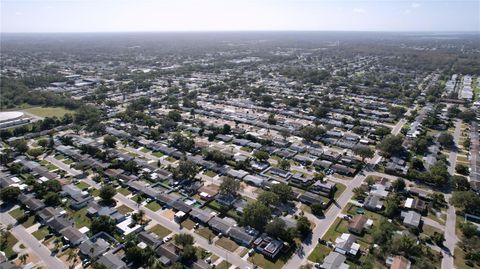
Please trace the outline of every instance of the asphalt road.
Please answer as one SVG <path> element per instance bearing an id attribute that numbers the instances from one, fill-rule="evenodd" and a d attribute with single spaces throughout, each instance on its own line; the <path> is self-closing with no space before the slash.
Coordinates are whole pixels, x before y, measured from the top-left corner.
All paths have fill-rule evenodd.
<path id="1" fill-rule="evenodd" d="M 178 223 L 172 221 L 161 215 L 157 212 L 154 212 L 147 208 L 140 205 L 140 209 L 144 210 L 145 214 L 148 218 L 153 220 L 163 226 L 176 233 L 186 233 L 191 235 L 195 238 L 195 243 L 202 247 L 204 249 L 211 252 L 227 261 L 232 264 L 241 268 L 246 268 L 248 267 L 253 268 L 253 265 L 247 261 L 242 259 L 240 256 L 230 252 L 220 247 L 217 247 L 214 243 L 210 244 L 208 240 L 197 234 L 192 230 L 192 231 L 185 228 L 181 229 Z M 117 193 L 115 199 L 128 206 L 132 208 L 138 208 L 136 203 L 121 194 Z"/>
<path id="2" fill-rule="evenodd" d="M 45 246 L 41 243 L 33 236 L 21 225 L 15 225 L 10 231 L 14 236 L 26 246 L 27 249 L 41 261 L 42 261 L 47 268 L 64 269 L 69 268 L 65 264 L 56 257 L 51 255 L 51 251 Z M 0 213 L 0 217 L 2 224 L 13 224 L 17 221 L 6 212 L 2 212 L 4 213 Z"/>

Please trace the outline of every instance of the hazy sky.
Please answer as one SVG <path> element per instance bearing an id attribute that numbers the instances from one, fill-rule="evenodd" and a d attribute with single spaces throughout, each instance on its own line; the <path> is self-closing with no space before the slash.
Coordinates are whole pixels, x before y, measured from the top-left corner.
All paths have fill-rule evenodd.
<path id="1" fill-rule="evenodd" d="M 480 31 L 480 0 L 454 0 L 446 1 L 424 0 L 416 1 L 394 0 L 257 0 L 0 0 L 1 32 L 106 32 L 129 31 L 184 31 L 247 30 L 332 30 L 375 31 Z"/>

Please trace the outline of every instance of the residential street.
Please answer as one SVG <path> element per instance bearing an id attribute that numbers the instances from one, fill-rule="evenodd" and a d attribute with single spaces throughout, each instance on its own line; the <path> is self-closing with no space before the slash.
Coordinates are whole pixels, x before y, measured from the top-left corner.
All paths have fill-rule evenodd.
<path id="1" fill-rule="evenodd" d="M 10 231 L 16 238 L 24 244 L 26 248 L 27 248 L 45 264 L 46 268 L 63 269 L 69 268 L 61 261 L 56 257 L 51 255 L 51 251 L 28 232 L 26 230 L 22 225 L 15 225 Z M 15 224 L 17 221 L 6 212 L 0 213 L 0 217 L 2 224 Z"/>
<path id="2" fill-rule="evenodd" d="M 214 243 L 210 244 L 207 239 L 195 233 L 193 230 L 191 231 L 185 228 L 181 229 L 179 225 L 156 212 L 154 212 L 149 209 L 145 207 L 141 206 L 140 209 L 144 210 L 147 217 L 176 233 L 187 233 L 191 235 L 195 238 L 195 242 L 204 249 L 226 260 L 230 263 L 241 268 L 254 267 L 248 261 L 244 260 L 239 256 L 232 253 L 220 247 L 217 247 Z M 123 195 L 116 193 L 115 199 L 128 206 L 132 208 L 138 208 L 136 203 L 131 200 Z"/>

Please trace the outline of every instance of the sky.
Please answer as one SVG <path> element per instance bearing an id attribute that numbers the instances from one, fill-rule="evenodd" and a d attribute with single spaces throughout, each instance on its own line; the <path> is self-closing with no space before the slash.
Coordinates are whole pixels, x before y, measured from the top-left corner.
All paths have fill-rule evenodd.
<path id="1" fill-rule="evenodd" d="M 125 32 L 148 31 L 294 31 L 480 31 L 480 0 L 421 0 L 417 1 L 397 0 L 0 0 L 0 32 Z"/>

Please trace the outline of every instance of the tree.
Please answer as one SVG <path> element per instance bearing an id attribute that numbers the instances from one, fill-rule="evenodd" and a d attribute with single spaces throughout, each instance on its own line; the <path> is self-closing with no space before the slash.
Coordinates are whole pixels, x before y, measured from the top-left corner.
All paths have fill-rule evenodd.
<path id="1" fill-rule="evenodd" d="M 59 194 L 56 192 L 48 192 L 44 197 L 44 201 L 46 205 L 51 206 L 56 206 L 60 204 L 61 202 L 61 200 Z"/>
<path id="2" fill-rule="evenodd" d="M 189 245 L 193 245 L 194 243 L 194 239 L 190 234 L 182 233 L 181 234 L 177 234 L 174 236 L 174 240 L 176 245 L 186 246 Z"/>
<path id="3" fill-rule="evenodd" d="M 467 137 L 463 142 L 463 147 L 468 150 L 470 148 L 471 144 L 471 139 Z"/>
<path id="4" fill-rule="evenodd" d="M 391 218 L 397 215 L 400 209 L 400 197 L 396 195 L 388 196 L 385 202 L 385 206 L 384 213 L 387 217 Z"/>
<path id="5" fill-rule="evenodd" d="M 310 206 L 312 214 L 317 215 L 315 216 L 319 216 L 323 215 L 323 205 L 319 203 L 315 203 Z"/>
<path id="6" fill-rule="evenodd" d="M 463 175 L 469 175 L 469 170 L 468 166 L 458 163 L 455 167 L 456 172 Z"/>
<path id="7" fill-rule="evenodd" d="M 303 138 L 308 142 L 315 140 L 318 136 L 321 136 L 325 134 L 326 132 L 326 130 L 325 129 L 321 127 L 311 126 L 306 126 L 300 130 L 300 132 L 299 136 Z"/>
<path id="8" fill-rule="evenodd" d="M 271 125 L 275 125 L 276 123 L 275 115 L 272 113 L 270 113 L 267 119 L 267 123 Z"/>
<path id="9" fill-rule="evenodd" d="M 392 242 L 393 252 L 406 256 L 415 256 L 419 254 L 418 250 L 417 245 L 414 239 L 408 236 L 400 235 L 396 235 L 395 237 L 394 235 Z"/>
<path id="10" fill-rule="evenodd" d="M 269 158 L 269 154 L 267 152 L 259 150 L 257 150 L 253 153 L 253 157 L 257 159 L 258 161 L 263 162 L 267 161 Z"/>
<path id="11" fill-rule="evenodd" d="M 32 148 L 27 151 L 27 154 L 33 157 L 34 158 L 36 158 L 42 154 L 43 154 L 43 150 L 40 148 Z"/>
<path id="12" fill-rule="evenodd" d="M 177 168 L 177 173 L 181 178 L 182 179 L 192 180 L 197 174 L 198 168 L 196 164 L 189 160 L 182 160 L 184 159 L 180 160 L 179 164 Z"/>
<path id="13" fill-rule="evenodd" d="M 312 229 L 311 228 L 311 224 L 309 220 L 305 216 L 301 216 L 297 219 L 297 223 L 296 228 L 301 237 L 304 238 L 311 233 Z"/>
<path id="14" fill-rule="evenodd" d="M 387 127 L 381 126 L 380 126 L 375 129 L 374 134 L 378 136 L 383 137 L 390 134 L 391 133 L 391 129 Z"/>
<path id="15" fill-rule="evenodd" d="M 279 196 L 275 193 L 271 191 L 264 191 L 258 195 L 257 200 L 258 201 L 263 204 L 267 206 L 271 206 L 275 207 L 279 205 L 280 201 L 280 200 Z"/>
<path id="16" fill-rule="evenodd" d="M 281 169 L 285 170 L 289 170 L 290 168 L 290 162 L 288 160 L 282 159 L 278 161 L 278 167 Z"/>
<path id="17" fill-rule="evenodd" d="M 16 141 L 12 142 L 12 145 L 18 152 L 23 153 L 27 152 L 29 148 L 26 140 L 22 139 L 18 140 L 14 140 Z"/>
<path id="18" fill-rule="evenodd" d="M 192 245 L 186 245 L 188 246 L 184 246 L 180 251 L 180 259 L 183 261 L 188 263 L 189 262 L 193 261 L 196 257 L 196 248 Z"/>
<path id="19" fill-rule="evenodd" d="M 247 204 L 243 211 L 243 217 L 242 219 L 243 225 L 248 225 L 260 231 L 263 231 L 265 226 L 272 217 L 271 212 L 269 208 L 263 204 L 257 201 Z"/>
<path id="20" fill-rule="evenodd" d="M 111 148 L 115 148 L 115 146 L 118 140 L 117 138 L 111 135 L 106 135 L 104 138 L 103 145 L 106 147 Z"/>
<path id="21" fill-rule="evenodd" d="M 286 225 L 285 221 L 280 218 L 276 217 L 278 218 L 275 218 L 271 221 L 265 226 L 265 232 L 271 236 L 274 237 L 279 238 L 283 236 L 286 231 L 285 229 Z"/>
<path id="22" fill-rule="evenodd" d="M 323 181 L 324 177 L 325 177 L 325 173 L 323 172 L 315 172 L 313 176 L 314 180 L 319 181 Z"/>
<path id="23" fill-rule="evenodd" d="M 447 148 L 451 148 L 455 144 L 452 135 L 446 132 L 442 132 L 439 136 L 437 141 L 443 146 Z"/>
<path id="24" fill-rule="evenodd" d="M 5 202 L 16 202 L 18 197 L 19 196 L 21 192 L 19 188 L 17 187 L 10 186 L 0 189 L 0 199 Z"/>
<path id="25" fill-rule="evenodd" d="M 21 263 L 25 265 L 26 263 L 26 261 L 29 256 L 29 254 L 27 253 L 25 253 L 19 256 L 19 261 L 20 259 Z"/>
<path id="26" fill-rule="evenodd" d="M 466 213 L 478 215 L 480 214 L 480 198 L 477 194 L 472 191 L 455 191 L 457 192 L 453 192 L 450 202 L 456 207 L 462 208 Z"/>
<path id="27" fill-rule="evenodd" d="M 112 235 L 115 229 L 116 221 L 110 217 L 108 216 L 100 216 L 93 219 L 90 226 L 90 229 L 94 235 L 102 231 Z"/>
<path id="28" fill-rule="evenodd" d="M 278 183 L 280 184 L 276 184 L 272 185 L 270 191 L 277 194 L 279 198 L 282 203 L 286 203 L 294 199 L 294 193 L 292 187 L 284 183 Z"/>
<path id="29" fill-rule="evenodd" d="M 220 184 L 219 191 L 220 194 L 226 196 L 232 196 L 236 197 L 238 194 L 239 189 L 240 191 L 240 181 L 237 180 L 231 177 L 226 176 L 228 177 L 222 177 L 222 183 Z"/>
<path id="30" fill-rule="evenodd" d="M 470 184 L 467 178 L 463 176 L 454 175 L 453 177 L 452 175 L 452 184 L 456 191 L 466 191 L 470 190 Z"/>
<path id="31" fill-rule="evenodd" d="M 111 204 L 114 196 L 115 196 L 117 192 L 115 188 L 111 185 L 107 184 L 108 185 L 104 185 L 100 188 L 99 197 L 103 200 L 101 201 L 107 204 Z"/>
<path id="32" fill-rule="evenodd" d="M 109 268 L 105 265 L 97 262 L 94 262 L 92 266 L 93 268 L 94 269 L 107 269 Z"/>
<path id="33" fill-rule="evenodd" d="M 467 110 L 460 112 L 458 116 L 461 119 L 466 122 L 469 122 L 475 119 L 476 115 L 475 111 L 471 110 L 472 109 L 467 109 Z"/>
<path id="34" fill-rule="evenodd" d="M 392 184 L 393 189 L 397 192 L 400 192 L 404 190 L 406 186 L 406 185 L 405 181 L 401 178 L 397 178 Z"/>
<path id="35" fill-rule="evenodd" d="M 439 246 L 443 246 L 443 242 L 445 241 L 445 238 L 443 233 L 434 232 L 434 234 L 430 236 L 431 240 L 437 245 Z"/>
<path id="36" fill-rule="evenodd" d="M 395 106 L 391 105 L 393 106 L 389 106 L 389 112 L 394 115 L 395 118 L 398 119 L 402 117 L 405 113 L 407 111 L 404 107 L 400 106 Z"/>
<path id="37" fill-rule="evenodd" d="M 37 144 L 42 147 L 44 147 L 44 148 L 48 146 L 49 142 L 47 139 L 41 139 L 37 141 Z"/>
<path id="38" fill-rule="evenodd" d="M 229 134 L 231 131 L 231 126 L 227 124 L 224 124 L 222 130 L 222 134 Z"/>
<path id="39" fill-rule="evenodd" d="M 374 152 L 370 147 L 361 145 L 356 145 L 352 150 L 354 153 L 362 158 L 362 162 L 364 162 L 365 158 L 371 158 L 374 156 Z"/>
<path id="40" fill-rule="evenodd" d="M 404 137 L 401 135 L 388 135 L 383 139 L 381 140 L 377 146 L 377 147 L 380 151 L 382 155 L 382 156 L 389 157 L 397 154 L 403 150 L 403 146 L 402 145 Z"/>
<path id="41" fill-rule="evenodd" d="M 179 122 L 182 121 L 182 117 L 180 113 L 178 111 L 172 110 L 168 112 L 167 117 L 175 122 Z"/>

